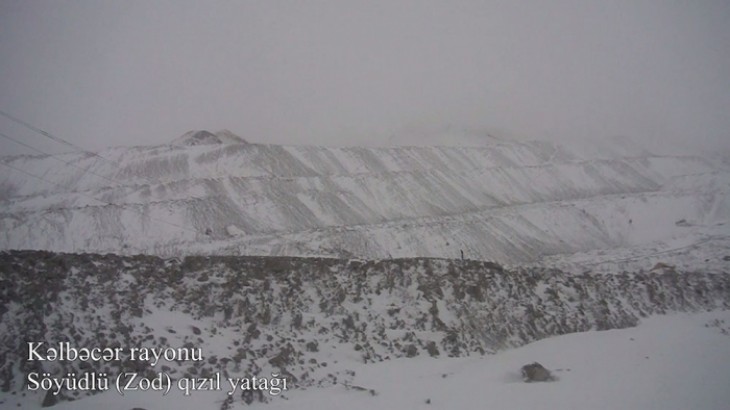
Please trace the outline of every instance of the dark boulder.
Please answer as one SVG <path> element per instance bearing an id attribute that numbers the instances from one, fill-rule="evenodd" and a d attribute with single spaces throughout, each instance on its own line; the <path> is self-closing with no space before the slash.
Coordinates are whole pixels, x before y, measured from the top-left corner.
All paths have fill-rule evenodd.
<path id="1" fill-rule="evenodd" d="M 521 370 L 522 377 L 525 382 L 537 382 L 552 381 L 553 377 L 549 371 L 538 362 L 534 362 L 534 363 L 523 366 Z"/>

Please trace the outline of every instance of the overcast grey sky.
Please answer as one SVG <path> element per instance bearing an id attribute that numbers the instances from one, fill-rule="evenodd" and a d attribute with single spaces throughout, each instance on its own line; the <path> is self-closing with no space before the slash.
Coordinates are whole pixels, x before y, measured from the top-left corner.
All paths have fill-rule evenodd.
<path id="1" fill-rule="evenodd" d="M 493 130 L 532 139 L 595 138 L 622 135 L 646 141 L 727 149 L 730 144 L 730 0 L 622 0 L 460 1 L 160 1 L 68 1 L 0 0 L 0 109 L 94 151 L 110 145 L 162 144 L 192 129 L 228 129 L 253 142 L 299 144 L 358 145 L 388 144 L 391 137 L 446 129 Z M 0 117 L 0 131 L 43 149 L 51 149 L 48 141 Z M 28 152 L 0 139 L 2 153 Z"/>

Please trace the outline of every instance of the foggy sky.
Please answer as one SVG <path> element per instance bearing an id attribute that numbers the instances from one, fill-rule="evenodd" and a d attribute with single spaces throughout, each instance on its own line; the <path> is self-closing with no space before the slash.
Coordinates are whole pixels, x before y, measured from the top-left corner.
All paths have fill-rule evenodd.
<path id="1" fill-rule="evenodd" d="M 497 134 L 560 141 L 579 138 L 631 137 L 653 145 L 730 149 L 730 1 L 637 0 L 599 1 L 573 0 L 527 1 L 157 1 L 60 1 L 0 0 L 0 109 L 92 151 L 115 145 L 163 144 L 191 129 L 230 130 L 252 142 L 293 144 L 364 145 L 407 143 L 441 131 Z M 1 117 L 0 131 L 47 151 L 54 149 L 51 142 Z M 0 139 L 0 154 L 30 152 Z"/>

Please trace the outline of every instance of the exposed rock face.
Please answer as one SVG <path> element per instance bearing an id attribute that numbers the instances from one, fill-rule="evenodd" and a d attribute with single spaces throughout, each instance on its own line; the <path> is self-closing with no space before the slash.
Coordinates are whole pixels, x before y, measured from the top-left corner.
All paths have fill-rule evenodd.
<path id="1" fill-rule="evenodd" d="M 551 335 L 635 326 L 641 316 L 668 312 L 730 308 L 730 275 L 691 273 L 650 273 L 575 276 L 554 270 L 536 269 L 511 271 L 489 262 L 417 258 L 371 261 L 339 259 L 275 257 L 187 257 L 183 259 L 164 259 L 153 256 L 129 256 L 86 254 L 60 254 L 37 251 L 0 252 L 0 368 L 0 387 L 15 392 L 24 389 L 28 372 L 48 372 L 55 375 L 96 371 L 114 375 L 126 370 L 146 374 L 164 371 L 174 378 L 219 374 L 233 376 L 277 373 L 286 376 L 290 386 L 330 385 L 347 381 L 347 363 L 332 363 L 333 353 L 346 351 L 353 361 L 374 362 L 400 357 L 429 356 L 467 356 L 525 344 Z M 136 347 L 167 348 L 194 347 L 202 349 L 202 362 L 167 362 L 153 366 L 146 362 L 122 360 L 109 362 L 27 361 L 27 341 L 44 342 L 48 346 L 67 341 L 78 347 Z M 74 398 L 64 391 L 58 399 Z"/>
<path id="2" fill-rule="evenodd" d="M 186 133 L 173 141 L 170 145 L 181 146 L 192 146 L 218 144 L 244 144 L 248 143 L 242 138 L 227 130 L 224 130 L 214 133 L 204 130 L 194 130 Z"/>
<path id="3" fill-rule="evenodd" d="M 552 381 L 553 378 L 549 370 L 545 368 L 538 362 L 534 362 L 534 363 L 523 366 L 521 370 L 522 377 L 525 382 L 539 382 Z"/>

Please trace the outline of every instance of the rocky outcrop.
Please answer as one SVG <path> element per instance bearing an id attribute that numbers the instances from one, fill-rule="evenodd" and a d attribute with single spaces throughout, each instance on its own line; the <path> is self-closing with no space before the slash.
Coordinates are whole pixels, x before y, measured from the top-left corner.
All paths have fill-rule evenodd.
<path id="1" fill-rule="evenodd" d="M 175 139 L 171 144 L 175 146 L 192 146 L 205 145 L 228 144 L 247 144 L 247 141 L 228 130 L 224 130 L 214 133 L 204 130 L 192 130 Z"/>
<path id="2" fill-rule="evenodd" d="M 93 370 L 114 375 L 127 370 L 151 375 L 164 370 L 171 378 L 276 373 L 285 376 L 292 387 L 338 383 L 348 379 L 346 363 L 333 363 L 339 356 L 366 362 L 425 355 L 432 357 L 484 354 L 559 334 L 635 326 L 642 316 L 672 312 L 730 308 L 730 276 L 704 273 L 652 272 L 606 276 L 586 274 L 575 276 L 557 270 L 535 269 L 511 271 L 489 262 L 417 258 L 369 261 L 342 259 L 274 257 L 187 257 L 183 259 L 163 259 L 158 257 L 85 254 L 61 254 L 37 251 L 0 252 L 0 386 L 6 390 L 23 390 L 29 372 L 60 374 Z M 77 347 L 201 348 L 203 361 L 167 361 L 154 366 L 149 362 L 124 360 L 96 363 L 27 361 L 27 341 L 55 344 L 68 341 Z M 73 398 L 72 394 L 61 393 L 61 398 Z"/>
<path id="3" fill-rule="evenodd" d="M 521 368 L 521 374 L 524 382 L 543 382 L 550 381 L 554 380 L 552 375 L 549 370 L 544 367 L 538 362 L 534 362 L 534 363 L 526 365 Z"/>

